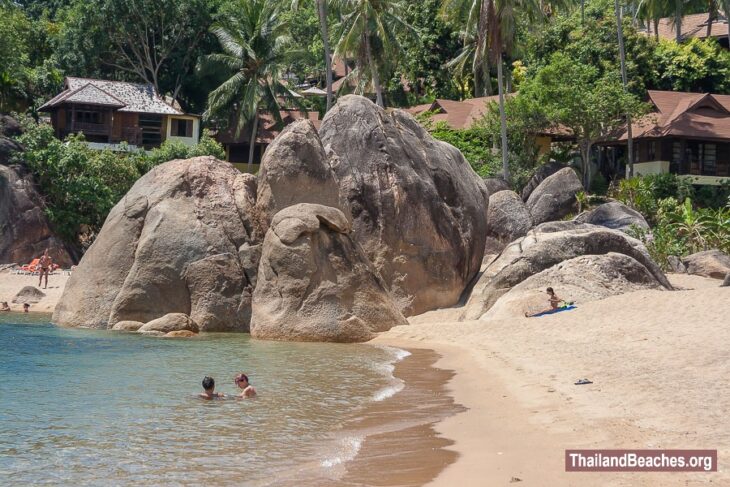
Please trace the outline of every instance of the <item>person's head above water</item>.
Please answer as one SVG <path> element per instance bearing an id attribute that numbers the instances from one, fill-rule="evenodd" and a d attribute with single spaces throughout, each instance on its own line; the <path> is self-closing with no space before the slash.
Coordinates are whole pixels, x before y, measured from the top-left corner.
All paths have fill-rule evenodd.
<path id="1" fill-rule="evenodd" d="M 31 306 L 27 303 L 24 303 L 23 306 L 24 312 L 28 312 L 28 311 L 30 307 Z"/>
<path id="2" fill-rule="evenodd" d="M 202 382 L 202 386 L 204 390 L 208 391 L 212 391 L 215 387 L 215 382 L 213 378 L 208 376 L 205 376 Z"/>
<path id="3" fill-rule="evenodd" d="M 234 381 L 238 387 L 243 388 L 247 387 L 249 383 L 249 380 L 246 374 L 242 373 L 240 373 L 235 377 Z"/>
<path id="4" fill-rule="evenodd" d="M 553 295 L 555 294 L 553 289 L 552 287 L 548 287 L 546 291 L 548 294 Z"/>

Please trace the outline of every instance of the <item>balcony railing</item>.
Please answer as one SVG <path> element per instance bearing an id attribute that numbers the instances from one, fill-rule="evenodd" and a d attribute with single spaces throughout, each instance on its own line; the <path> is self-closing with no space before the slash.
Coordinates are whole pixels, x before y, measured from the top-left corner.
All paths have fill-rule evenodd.
<path id="1" fill-rule="evenodd" d="M 71 132 L 83 132 L 84 134 L 95 135 L 109 135 L 110 129 L 108 125 L 104 124 L 81 122 L 72 123 Z"/>

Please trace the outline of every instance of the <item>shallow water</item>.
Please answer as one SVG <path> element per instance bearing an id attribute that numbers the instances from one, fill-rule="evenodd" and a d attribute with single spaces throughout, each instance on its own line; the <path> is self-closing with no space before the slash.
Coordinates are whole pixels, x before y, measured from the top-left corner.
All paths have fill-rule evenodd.
<path id="1" fill-rule="evenodd" d="M 60 485 L 275 485 L 282 479 L 331 479 L 338 475 L 337 465 L 354 456 L 361 441 L 343 434 L 341 425 L 375 401 L 386 399 L 401 387 L 392 374 L 392 365 L 404 351 L 363 345 L 312 344 L 255 341 L 242 334 L 213 334 L 194 339 L 162 339 L 115 332 L 58 328 L 49 324 L 46 316 L 0 314 L 0 477 L 17 485 L 55 484 Z M 260 394 L 257 399 L 204 401 L 196 397 L 204 375 L 216 378 L 217 391 L 235 395 L 234 375 L 245 371 Z"/>

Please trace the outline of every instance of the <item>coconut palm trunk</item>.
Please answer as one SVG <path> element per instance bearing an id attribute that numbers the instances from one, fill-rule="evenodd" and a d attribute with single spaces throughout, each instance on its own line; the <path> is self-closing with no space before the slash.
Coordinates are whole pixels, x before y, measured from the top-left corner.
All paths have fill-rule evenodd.
<path id="1" fill-rule="evenodd" d="M 675 0 L 675 26 L 676 42 L 679 43 L 681 42 L 682 34 L 681 36 L 682 22 L 682 0 Z"/>
<path id="2" fill-rule="evenodd" d="M 619 0 L 615 0 L 615 12 L 617 24 L 617 29 L 618 43 L 620 58 L 620 63 L 622 82 L 624 92 L 627 92 L 627 76 L 625 58 L 625 51 L 622 24 L 622 13 L 619 4 Z M 628 113 L 626 116 L 627 124 L 627 147 L 628 153 L 627 160 L 629 172 L 627 177 L 632 178 L 634 174 L 633 148 L 632 125 L 631 117 Z M 590 162 L 586 161 L 589 166 Z M 587 185 L 585 189 L 589 189 Z"/>
<path id="3" fill-rule="evenodd" d="M 256 111 L 253 118 L 251 136 L 249 146 L 249 153 L 247 166 L 247 170 L 249 173 L 253 173 L 252 169 L 254 154 L 258 123 L 258 111 Z"/>
<path id="4" fill-rule="evenodd" d="M 332 87 L 333 83 L 332 62 L 331 50 L 330 50 L 328 29 L 327 20 L 327 7 L 326 0 L 316 0 L 318 13 L 320 24 L 320 33 L 322 38 L 324 49 L 326 72 L 326 111 L 329 111 L 333 102 L 333 91 Z"/>
<path id="5" fill-rule="evenodd" d="M 500 54 L 497 65 L 498 83 L 499 104 L 501 131 L 501 141 L 503 173 L 503 177 L 506 182 L 510 183 L 510 173 L 508 161 L 508 151 L 507 132 L 505 108 L 505 99 L 503 87 L 504 82 L 503 77 L 503 56 Z"/>
<path id="6" fill-rule="evenodd" d="M 383 99 L 382 88 L 380 81 L 378 69 L 377 65 L 374 59 L 372 54 L 372 50 L 369 38 L 369 35 L 365 34 L 365 43 L 367 56 L 368 60 L 368 64 L 371 72 L 372 80 L 374 87 L 376 91 L 376 101 L 377 105 L 383 108 L 385 107 Z"/>

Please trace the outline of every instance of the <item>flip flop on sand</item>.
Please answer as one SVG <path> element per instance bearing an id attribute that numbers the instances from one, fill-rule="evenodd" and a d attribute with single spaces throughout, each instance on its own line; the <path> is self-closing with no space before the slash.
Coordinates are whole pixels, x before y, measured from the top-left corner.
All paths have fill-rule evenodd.
<path id="1" fill-rule="evenodd" d="M 583 379 L 580 379 L 573 384 L 576 385 L 582 385 L 590 384 L 594 383 L 586 378 Z"/>

